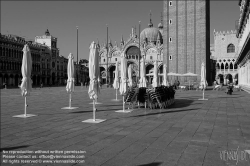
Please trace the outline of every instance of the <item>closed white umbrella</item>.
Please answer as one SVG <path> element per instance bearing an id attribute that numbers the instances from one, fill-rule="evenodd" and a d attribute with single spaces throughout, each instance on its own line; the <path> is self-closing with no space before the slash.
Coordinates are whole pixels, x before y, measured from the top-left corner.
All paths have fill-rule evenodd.
<path id="1" fill-rule="evenodd" d="M 88 93 L 91 100 L 92 98 L 93 102 L 93 119 L 89 119 L 82 122 L 97 123 L 99 123 L 104 121 L 106 120 L 96 119 L 95 116 L 96 109 L 95 106 L 95 102 L 98 98 L 98 96 L 100 93 L 100 88 L 99 86 L 100 82 L 99 77 L 100 73 L 99 64 L 99 50 L 95 42 L 93 41 L 90 46 L 89 63 L 89 73 L 90 83 Z"/>
<path id="2" fill-rule="evenodd" d="M 152 86 L 155 87 L 159 86 L 158 85 L 158 73 L 157 66 L 158 68 L 157 61 L 155 61 L 154 64 L 154 74 Z"/>
<path id="3" fill-rule="evenodd" d="M 25 43 L 23 50 L 23 55 L 21 71 L 23 79 L 22 78 L 22 83 L 20 87 L 21 91 L 21 95 L 25 97 L 25 105 L 24 114 L 13 116 L 14 117 L 18 117 L 25 118 L 35 116 L 37 116 L 32 114 L 27 114 L 26 111 L 28 105 L 26 99 L 28 95 L 29 97 L 31 90 L 32 92 L 32 81 L 30 77 L 31 77 L 32 65 L 32 61 L 30 49 L 28 45 L 26 44 Z"/>
<path id="4" fill-rule="evenodd" d="M 69 107 L 64 107 L 61 109 L 75 109 L 79 107 L 71 107 L 71 101 L 72 101 L 71 97 L 71 93 L 74 92 L 74 60 L 73 62 L 74 58 L 72 53 L 70 53 L 68 57 L 67 73 L 68 77 L 67 81 L 66 90 L 69 94 Z"/>
<path id="5" fill-rule="evenodd" d="M 141 63 L 141 71 L 140 75 L 141 77 L 139 81 L 139 87 L 147 87 L 146 73 L 145 64 L 145 60 L 143 56 Z M 138 107 L 140 107 L 139 101 L 138 103 Z M 145 109 L 146 107 L 146 100 L 145 102 Z"/>
<path id="6" fill-rule="evenodd" d="M 116 63 L 115 76 L 115 77 L 114 81 L 113 86 L 116 91 L 116 99 L 113 99 L 113 101 L 119 101 L 117 98 L 117 91 L 119 88 L 119 73 L 118 64 L 118 60 Z"/>
<path id="7" fill-rule="evenodd" d="M 132 73 L 132 65 L 130 64 L 128 68 L 128 86 L 131 87 L 133 86 Z"/>
<path id="8" fill-rule="evenodd" d="M 141 70 L 140 77 L 141 77 L 139 81 L 139 87 L 147 87 L 147 81 L 145 76 L 146 76 L 145 64 L 145 60 L 143 56 L 141 63 Z"/>
<path id="9" fill-rule="evenodd" d="M 125 111 L 125 105 L 124 96 L 126 95 L 128 88 L 127 73 L 127 59 L 126 59 L 123 51 L 121 58 L 121 66 L 120 64 L 121 68 L 120 70 L 121 74 L 121 80 L 120 89 L 120 93 L 123 97 L 123 110 L 119 110 L 115 112 L 120 112 L 125 113 L 132 112 L 128 110 Z"/>
<path id="10" fill-rule="evenodd" d="M 167 80 L 167 67 L 165 63 L 163 66 L 163 83 L 161 83 L 165 86 L 169 86 L 169 82 Z"/>
<path id="11" fill-rule="evenodd" d="M 121 65 L 121 71 L 120 69 L 121 75 L 121 80 L 120 89 L 120 93 L 121 95 L 125 95 L 127 91 L 128 86 L 127 83 L 127 60 L 123 55 L 121 58 L 121 63 L 120 67 Z"/>
<path id="12" fill-rule="evenodd" d="M 201 78 L 200 85 L 202 86 L 203 90 L 203 98 L 198 100 L 209 100 L 204 98 L 204 93 L 206 86 L 207 88 L 206 74 L 206 70 L 204 62 L 202 62 L 201 67 Z"/>

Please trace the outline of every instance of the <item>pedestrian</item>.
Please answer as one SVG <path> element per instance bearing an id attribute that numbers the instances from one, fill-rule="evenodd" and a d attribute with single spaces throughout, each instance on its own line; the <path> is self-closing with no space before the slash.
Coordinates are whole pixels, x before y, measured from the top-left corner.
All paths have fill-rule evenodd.
<path id="1" fill-rule="evenodd" d="M 216 87 L 217 84 L 216 79 L 213 84 L 214 87 L 213 90 L 216 90 L 217 86 Z"/>
<path id="2" fill-rule="evenodd" d="M 4 81 L 3 86 L 3 88 L 7 89 L 6 88 L 6 83 Z"/>

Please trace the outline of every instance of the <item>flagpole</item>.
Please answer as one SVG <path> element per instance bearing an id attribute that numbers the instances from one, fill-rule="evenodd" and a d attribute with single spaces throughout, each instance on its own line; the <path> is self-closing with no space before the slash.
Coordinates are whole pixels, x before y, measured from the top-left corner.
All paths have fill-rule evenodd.
<path id="1" fill-rule="evenodd" d="M 25 112 L 24 116 L 28 115 L 26 113 L 27 104 L 26 103 L 26 95 L 25 98 Z"/>
<path id="2" fill-rule="evenodd" d="M 108 88 L 108 48 L 109 50 L 108 46 L 109 48 L 108 43 L 108 24 L 106 24 L 107 28 L 107 43 L 106 48 L 107 46 L 106 50 L 107 48 L 107 62 L 106 75 L 106 82 Z"/>
<path id="3" fill-rule="evenodd" d="M 71 108 L 71 93 L 70 91 L 69 100 L 69 108 Z"/>
<path id="4" fill-rule="evenodd" d="M 116 90 L 116 101 L 117 99 L 117 88 Z"/>
<path id="5" fill-rule="evenodd" d="M 76 71 L 77 83 L 76 86 L 78 83 L 78 26 L 76 26 L 77 30 L 77 58 Z"/>
<path id="6" fill-rule="evenodd" d="M 138 79 L 138 83 L 140 79 L 140 60 L 141 56 L 140 43 L 140 25 L 141 21 L 139 21 L 139 59 L 138 57 L 139 64 L 138 62 L 139 66 L 139 74 L 138 77 L 139 75 Z"/>
<path id="7" fill-rule="evenodd" d="M 93 121 L 95 121 L 95 110 L 96 112 L 95 105 L 95 98 L 93 101 Z"/>

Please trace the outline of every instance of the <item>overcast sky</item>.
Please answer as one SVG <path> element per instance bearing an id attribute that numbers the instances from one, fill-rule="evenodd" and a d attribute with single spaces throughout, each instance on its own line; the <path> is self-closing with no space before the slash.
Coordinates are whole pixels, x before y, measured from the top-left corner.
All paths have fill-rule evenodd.
<path id="1" fill-rule="evenodd" d="M 106 24 L 108 24 L 109 30 L 109 35 L 113 44 L 116 40 L 119 45 L 122 34 L 125 41 L 128 39 L 131 32 L 131 27 L 136 26 L 137 35 L 139 31 L 139 21 L 141 21 L 141 31 L 148 26 L 149 20 L 149 12 L 152 11 L 152 21 L 155 28 L 161 20 L 161 13 L 163 10 L 163 1 L 86 1 L 82 1 L 5 1 L 1 1 L 1 34 L 13 34 L 25 37 L 27 39 L 33 39 L 37 36 L 43 35 L 48 27 L 51 35 L 58 38 L 58 43 L 57 45 L 60 50 L 60 55 L 67 57 L 69 53 L 73 53 L 76 61 L 77 37 L 76 26 L 79 26 L 78 35 L 78 43 L 79 49 L 78 53 L 79 59 L 83 58 L 88 59 L 89 49 L 89 44 L 93 41 L 97 41 L 98 37 L 100 44 L 106 41 Z M 211 30 L 210 35 L 211 39 L 210 43 L 213 43 L 213 30 L 219 31 L 228 30 L 235 30 L 235 21 L 239 19 L 240 10 L 239 12 L 238 0 L 220 1 L 215 0 L 210 2 L 210 28 Z"/>

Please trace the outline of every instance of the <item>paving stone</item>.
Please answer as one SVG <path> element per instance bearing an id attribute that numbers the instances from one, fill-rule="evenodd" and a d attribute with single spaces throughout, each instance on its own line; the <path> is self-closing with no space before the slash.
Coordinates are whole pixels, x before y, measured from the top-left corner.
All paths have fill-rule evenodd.
<path id="1" fill-rule="evenodd" d="M 99 124 L 93 124 L 83 123 L 82 121 L 93 117 L 91 101 L 88 96 L 87 89 L 81 89 L 77 86 L 72 105 L 80 107 L 74 110 L 61 110 L 62 107 L 67 106 L 68 102 L 68 95 L 65 91 L 65 87 L 56 87 L 50 89 L 46 88 L 39 90 L 34 90 L 33 94 L 28 98 L 29 106 L 27 111 L 39 116 L 24 119 L 18 118 L 14 118 L 11 116 L 23 113 L 24 100 L 21 100 L 20 89 L 10 89 L 1 94 L 1 150 L 77 150 L 81 150 L 86 151 L 85 165 L 123 166 L 156 165 L 175 166 L 188 165 L 217 166 L 230 164 L 235 165 L 234 161 L 223 161 L 220 157 L 220 152 L 224 150 L 241 149 L 239 150 L 250 149 L 250 106 L 247 104 L 250 100 L 250 95 L 243 91 L 235 92 L 233 96 L 226 96 L 224 92 L 220 91 L 206 91 L 209 101 L 197 101 L 200 95 L 200 91 L 194 91 L 176 92 L 176 103 L 167 109 L 148 109 L 140 108 L 128 114 L 122 114 L 113 112 L 122 108 L 122 102 L 111 102 L 110 96 L 114 96 L 114 90 L 105 88 L 101 89 L 102 92 L 99 98 L 103 105 L 97 105 L 96 117 L 102 119 L 108 119 L 104 122 Z M 239 162 L 237 165 L 245 165 L 250 163 Z M 68 164 L 71 165 L 83 165 L 81 164 Z M 184 102 L 188 99 L 191 102 Z"/>

